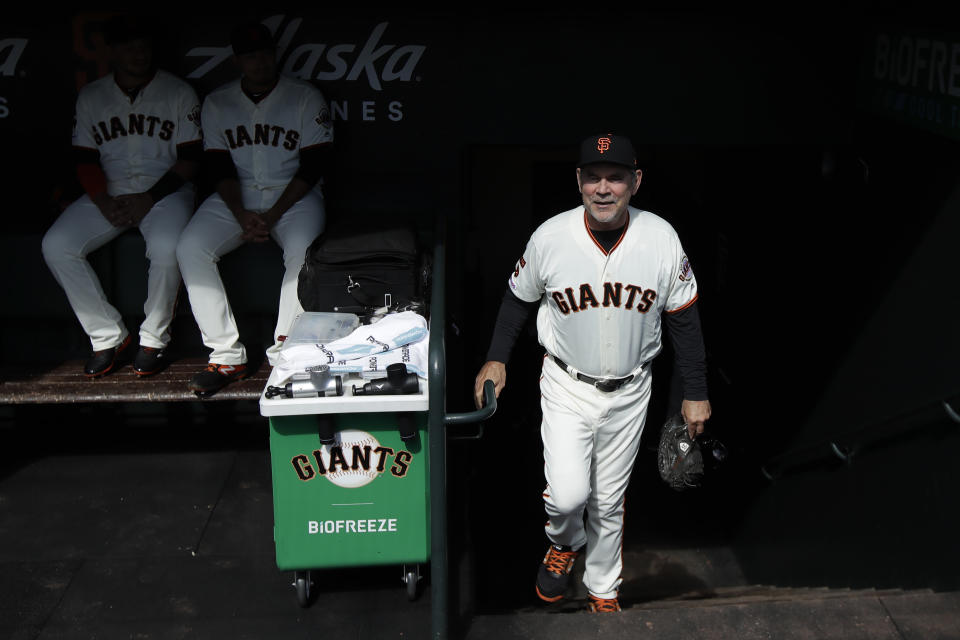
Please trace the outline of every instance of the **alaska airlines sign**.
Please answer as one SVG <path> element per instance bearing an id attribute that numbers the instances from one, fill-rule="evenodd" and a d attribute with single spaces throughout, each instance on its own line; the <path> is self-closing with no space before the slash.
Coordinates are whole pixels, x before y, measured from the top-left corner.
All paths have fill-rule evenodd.
<path id="1" fill-rule="evenodd" d="M 333 120 L 376 120 L 380 114 L 386 119 L 395 122 L 403 119 L 403 102 L 391 96 L 383 97 L 380 92 L 388 91 L 398 83 L 417 83 L 420 79 L 416 71 L 428 47 L 421 44 L 392 44 L 387 41 L 389 22 L 381 22 L 374 25 L 363 40 L 297 43 L 303 22 L 303 18 L 294 18 L 287 21 L 285 15 L 276 15 L 261 21 L 271 30 L 277 42 L 281 72 L 285 75 L 310 81 L 355 83 L 366 86 L 377 93 L 376 100 L 364 100 L 351 109 L 349 100 L 330 100 Z M 222 64 L 233 55 L 230 45 L 204 44 L 190 48 L 185 54 L 188 60 L 198 60 L 199 64 L 186 75 L 188 79 L 201 81 L 218 72 Z"/>

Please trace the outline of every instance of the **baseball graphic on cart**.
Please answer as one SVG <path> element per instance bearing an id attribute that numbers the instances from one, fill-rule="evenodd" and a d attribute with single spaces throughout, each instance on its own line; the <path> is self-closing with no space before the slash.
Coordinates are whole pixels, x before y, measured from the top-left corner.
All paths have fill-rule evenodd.
<path id="1" fill-rule="evenodd" d="M 322 445 L 320 452 L 322 463 L 327 470 L 326 478 L 338 486 L 344 488 L 358 488 L 368 484 L 381 474 L 377 471 L 378 461 L 381 453 L 377 451 L 381 445 L 375 437 L 364 431 L 347 429 L 336 433 L 334 445 Z M 342 456 L 337 453 L 338 448 Z"/>

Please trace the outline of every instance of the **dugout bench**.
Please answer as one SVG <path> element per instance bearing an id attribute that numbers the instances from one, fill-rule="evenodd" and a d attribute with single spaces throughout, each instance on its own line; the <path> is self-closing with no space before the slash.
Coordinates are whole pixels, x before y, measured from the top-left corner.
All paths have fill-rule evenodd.
<path id="1" fill-rule="evenodd" d="M 88 380 L 81 371 L 88 347 L 70 310 L 62 311 L 63 293 L 54 286 L 39 251 L 41 236 L 9 236 L 2 241 L 9 254 L 22 254 L 24 267 L 37 277 L 8 282 L 3 347 L 4 362 L 0 367 L 0 405 L 54 405 L 100 403 L 206 403 L 238 400 L 255 411 L 272 368 L 264 362 L 256 363 L 249 378 L 232 383 L 211 397 L 202 400 L 186 388 L 187 381 L 207 363 L 196 334 L 186 340 L 164 371 L 142 380 L 127 366 L 100 379 Z M 447 498 L 447 428 L 482 422 L 494 414 L 496 405 L 492 381 L 485 388 L 485 405 L 481 410 L 448 414 L 446 404 L 446 225 L 442 216 L 438 216 L 433 239 L 433 271 L 430 308 L 427 438 L 430 459 L 429 494 L 431 637 L 438 640 L 448 639 L 450 621 Z M 276 300 L 248 287 L 236 297 L 230 279 L 249 282 L 249 274 L 262 266 L 256 281 L 272 281 L 276 290 L 282 267 L 278 248 L 268 243 L 256 246 L 248 245 L 223 258 L 220 268 L 244 336 L 244 322 L 254 318 L 264 335 L 271 333 Z M 91 255 L 91 262 L 101 276 L 108 297 L 114 302 L 131 274 L 146 273 L 140 235 L 130 232 Z M 143 285 L 126 292 L 127 303 L 116 304 L 125 318 L 132 314 L 130 304 L 141 304 L 146 292 Z M 192 317 L 181 309 L 174 321 L 190 325 Z M 482 425 L 471 433 L 455 437 L 466 439 L 483 437 Z M 54 359 L 49 356 L 66 346 L 67 359 Z M 247 346 L 252 356 L 259 346 L 251 342 Z M 39 342 L 45 335 L 54 338 L 49 345 Z M 31 306 L 23 301 L 36 299 L 39 303 Z M 138 258 L 144 266 L 138 272 Z M 180 338 L 174 326 L 174 340 Z"/>

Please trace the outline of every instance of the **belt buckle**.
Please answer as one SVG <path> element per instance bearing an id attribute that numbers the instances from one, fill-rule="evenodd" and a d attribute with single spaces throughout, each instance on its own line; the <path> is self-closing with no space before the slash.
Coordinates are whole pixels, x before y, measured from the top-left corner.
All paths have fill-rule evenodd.
<path id="1" fill-rule="evenodd" d="M 622 385 L 617 382 L 612 382 L 608 380 L 595 380 L 594 386 L 598 389 L 604 392 L 610 392 L 618 389 Z"/>

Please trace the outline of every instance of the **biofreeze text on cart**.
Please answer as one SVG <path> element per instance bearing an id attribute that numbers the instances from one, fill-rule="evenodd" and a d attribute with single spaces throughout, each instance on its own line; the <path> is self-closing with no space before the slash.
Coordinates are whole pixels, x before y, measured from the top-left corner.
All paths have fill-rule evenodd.
<path id="1" fill-rule="evenodd" d="M 379 519 L 308 521 L 308 534 L 363 533 L 388 533 L 397 531 L 397 518 Z"/>

